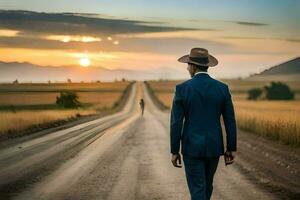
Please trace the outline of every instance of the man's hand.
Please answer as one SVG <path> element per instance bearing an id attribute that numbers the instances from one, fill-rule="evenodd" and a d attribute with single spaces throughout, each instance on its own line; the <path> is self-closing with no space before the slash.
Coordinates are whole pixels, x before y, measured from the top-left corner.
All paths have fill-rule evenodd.
<path id="1" fill-rule="evenodd" d="M 233 153 L 234 152 L 228 151 L 227 150 L 224 154 L 225 165 L 227 166 L 228 165 L 232 164 L 234 161 L 234 157 L 235 157 Z"/>
<path id="2" fill-rule="evenodd" d="M 177 154 L 172 154 L 172 158 L 171 161 L 174 167 L 181 168 L 182 167 L 181 162 L 181 157 L 179 153 Z M 178 162 L 180 165 L 177 164 L 177 160 Z"/>

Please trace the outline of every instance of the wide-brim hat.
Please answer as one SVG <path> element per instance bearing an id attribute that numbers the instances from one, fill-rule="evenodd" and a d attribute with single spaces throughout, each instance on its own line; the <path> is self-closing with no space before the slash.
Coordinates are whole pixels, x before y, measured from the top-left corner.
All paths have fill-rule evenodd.
<path id="1" fill-rule="evenodd" d="M 214 67 L 215 66 L 218 64 L 218 60 L 213 56 L 209 54 L 207 49 L 201 48 L 192 48 L 190 52 L 190 54 L 186 55 L 183 56 L 178 59 L 179 62 L 186 63 L 191 63 L 202 66 Z"/>

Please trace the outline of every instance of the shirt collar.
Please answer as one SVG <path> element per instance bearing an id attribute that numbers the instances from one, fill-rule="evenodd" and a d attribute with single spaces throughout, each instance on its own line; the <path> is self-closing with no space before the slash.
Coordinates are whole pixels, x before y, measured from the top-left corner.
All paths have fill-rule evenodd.
<path id="1" fill-rule="evenodd" d="M 196 75 L 202 73 L 208 74 L 208 72 L 200 71 L 198 72 L 197 72 L 193 75 Z"/>

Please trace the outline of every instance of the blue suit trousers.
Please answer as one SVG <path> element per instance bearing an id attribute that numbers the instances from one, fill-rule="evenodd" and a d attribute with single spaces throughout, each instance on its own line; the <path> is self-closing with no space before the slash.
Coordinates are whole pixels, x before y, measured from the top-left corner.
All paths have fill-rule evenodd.
<path id="1" fill-rule="evenodd" d="M 186 176 L 187 182 L 191 197 L 191 200 L 209 200 L 211 197 L 213 189 L 213 180 L 218 164 L 219 160 L 219 156 L 215 157 L 204 157 L 196 158 L 190 157 L 183 155 L 183 158 Z"/>

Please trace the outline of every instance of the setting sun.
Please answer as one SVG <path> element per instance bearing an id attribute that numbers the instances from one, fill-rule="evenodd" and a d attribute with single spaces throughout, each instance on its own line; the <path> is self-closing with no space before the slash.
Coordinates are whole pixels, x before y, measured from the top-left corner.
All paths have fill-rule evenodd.
<path id="1" fill-rule="evenodd" d="M 79 61 L 79 64 L 83 67 L 88 67 L 91 63 L 89 58 L 85 57 L 83 59 L 82 57 Z"/>

